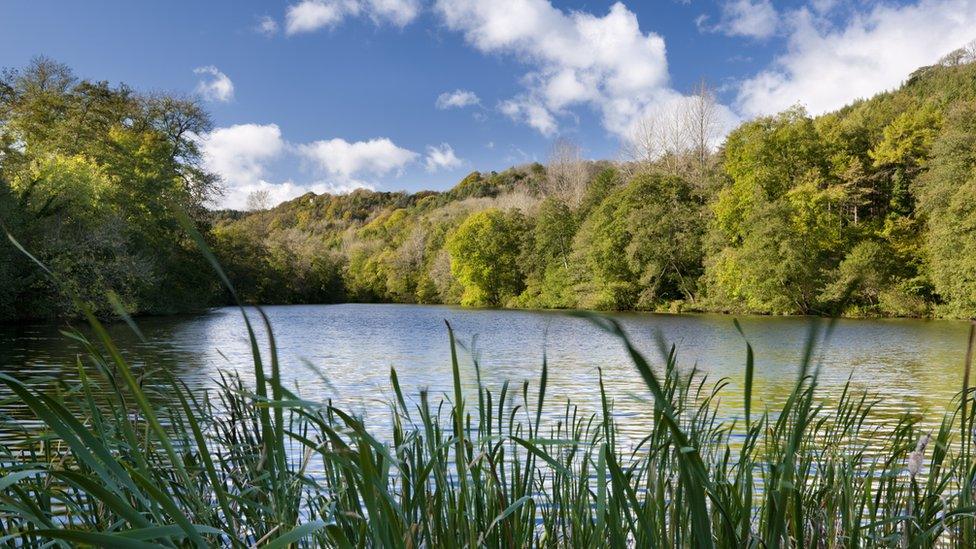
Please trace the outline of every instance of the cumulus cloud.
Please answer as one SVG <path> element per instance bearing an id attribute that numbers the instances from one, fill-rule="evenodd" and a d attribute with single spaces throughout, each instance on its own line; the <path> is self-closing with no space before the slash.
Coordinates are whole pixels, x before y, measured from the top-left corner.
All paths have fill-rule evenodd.
<path id="1" fill-rule="evenodd" d="M 273 36 L 278 32 L 279 28 L 277 21 L 269 16 L 262 16 L 259 20 L 255 28 L 255 31 L 267 37 Z"/>
<path id="2" fill-rule="evenodd" d="M 279 127 L 274 124 L 242 124 L 216 129 L 199 137 L 205 169 L 221 176 L 224 194 L 210 205 L 221 208 L 246 209 L 248 196 L 256 192 L 267 193 L 268 204 L 272 206 L 309 192 L 334 194 L 348 192 L 357 188 L 374 188 L 374 184 L 368 179 L 398 172 L 418 157 L 417 153 L 402 148 L 385 138 L 350 143 L 340 138 L 303 144 L 291 144 L 284 140 Z M 290 180 L 275 182 L 269 175 L 271 165 L 287 157 L 293 160 L 296 155 L 312 162 L 322 172 L 310 182 L 300 183 Z M 447 155 L 440 159 L 447 162 L 454 154 L 448 148 Z"/>
<path id="3" fill-rule="evenodd" d="M 297 150 L 303 157 L 325 173 L 344 182 L 354 181 L 363 176 L 382 176 L 400 172 L 418 157 L 418 153 L 398 146 L 387 138 L 377 138 L 366 141 L 350 142 L 340 138 L 328 139 L 297 146 Z"/>
<path id="4" fill-rule="evenodd" d="M 417 17 L 420 9 L 419 0 L 303 0 L 287 7 L 285 17 L 285 30 L 288 35 L 311 32 L 321 29 L 334 27 L 349 17 L 367 16 L 376 24 L 390 24 L 400 27 L 407 25 Z"/>
<path id="5" fill-rule="evenodd" d="M 441 93 L 438 97 L 435 103 L 436 108 L 443 110 L 455 108 L 463 108 L 480 104 L 480 98 L 472 91 L 460 89 L 453 90 L 455 91 Z"/>
<path id="6" fill-rule="evenodd" d="M 204 165 L 207 170 L 220 176 L 222 181 L 223 195 L 212 204 L 217 207 L 243 209 L 248 195 L 256 190 L 269 190 L 269 198 L 278 198 L 278 191 L 270 192 L 278 188 L 265 180 L 268 165 L 282 155 L 286 149 L 286 144 L 277 125 L 242 124 L 216 129 L 199 137 Z"/>
<path id="7" fill-rule="evenodd" d="M 548 108 L 535 98 L 527 96 L 522 96 L 501 102 L 498 107 L 501 112 L 515 121 L 524 123 L 540 132 L 543 136 L 552 137 L 558 132 L 558 124 L 555 118 Z"/>
<path id="8" fill-rule="evenodd" d="M 266 202 L 264 206 L 273 207 L 281 203 L 298 197 L 310 192 L 317 194 L 345 194 L 361 188 L 374 189 L 371 185 L 361 183 L 349 184 L 325 182 L 315 182 L 307 184 L 298 184 L 290 180 L 280 183 L 272 183 L 262 180 L 255 183 L 244 185 L 236 189 L 234 193 L 229 195 L 221 202 L 220 207 L 229 209 L 242 210 L 248 209 L 248 197 L 255 193 L 266 193 Z"/>
<path id="9" fill-rule="evenodd" d="M 428 146 L 425 161 L 426 170 L 432 173 L 442 169 L 448 170 L 457 168 L 463 165 L 463 160 L 457 157 L 452 147 L 447 143 L 443 143 L 438 146 Z"/>
<path id="10" fill-rule="evenodd" d="M 207 101 L 227 102 L 233 99 L 234 93 L 234 85 L 230 78 L 215 66 L 209 65 L 194 69 L 194 73 L 202 76 L 196 88 L 196 92 Z"/>
<path id="11" fill-rule="evenodd" d="M 728 0 L 722 6 L 722 17 L 718 25 L 710 29 L 731 36 L 741 36 L 760 39 L 772 37 L 778 31 L 780 18 L 778 13 L 770 0 Z"/>
<path id="12" fill-rule="evenodd" d="M 791 14 L 788 51 L 777 57 L 770 68 L 741 83 L 737 97 L 738 108 L 746 115 L 765 114 L 781 110 L 799 102 L 815 114 L 839 108 L 850 101 L 896 87 L 917 67 L 932 64 L 942 56 L 976 37 L 976 3 L 968 0 L 921 0 L 906 5 L 878 4 L 865 12 L 854 12 L 841 25 L 830 24 L 807 9 L 801 9 Z"/>
<path id="13" fill-rule="evenodd" d="M 523 77 L 524 93 L 500 103 L 499 108 L 506 115 L 529 125 L 546 135 L 558 133 L 558 118 L 569 113 L 572 107 L 586 105 L 600 113 L 604 127 L 619 135 L 625 135 L 633 119 L 641 115 L 651 106 L 677 94 L 669 87 L 665 42 L 658 34 L 641 32 L 636 15 L 620 2 L 613 4 L 605 15 L 600 16 L 580 11 L 566 12 L 554 7 L 548 0 L 514 0 L 485 2 L 477 0 L 438 0 L 434 8 L 449 29 L 462 33 L 467 43 L 483 53 L 511 55 L 529 67 L 529 72 Z"/>
<path id="14" fill-rule="evenodd" d="M 420 10 L 420 5 L 418 0 L 368 0 L 365 4 L 367 12 L 372 20 L 377 24 L 385 23 L 389 23 L 399 27 L 405 26 L 414 20 L 417 16 Z"/>
<path id="15" fill-rule="evenodd" d="M 277 125 L 241 124 L 214 130 L 200 137 L 205 168 L 220 175 L 228 188 L 257 182 L 265 176 L 267 164 L 280 156 L 287 146 L 281 136 L 281 131 Z"/>

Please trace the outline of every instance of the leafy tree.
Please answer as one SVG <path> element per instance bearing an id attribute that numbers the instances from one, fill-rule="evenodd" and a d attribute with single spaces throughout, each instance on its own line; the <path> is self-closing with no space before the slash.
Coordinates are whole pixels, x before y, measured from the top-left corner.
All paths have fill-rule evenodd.
<path id="1" fill-rule="evenodd" d="M 797 107 L 771 117 L 762 117 L 742 125 L 729 135 L 724 146 L 723 165 L 729 181 L 719 192 L 713 207 L 716 228 L 723 240 L 733 245 L 742 241 L 753 228 L 752 216 L 767 203 L 775 201 L 784 195 L 803 178 L 822 176 L 827 170 L 825 150 L 813 123 L 802 108 Z"/>
<path id="2" fill-rule="evenodd" d="M 581 217 L 585 217 L 596 207 L 606 199 L 621 182 L 621 178 L 617 169 L 611 167 L 601 170 L 588 184 L 586 193 L 578 213 Z"/>
<path id="3" fill-rule="evenodd" d="M 822 189 L 819 178 L 811 174 L 805 183 L 799 184 L 777 200 L 764 204 L 745 221 L 752 229 L 743 236 L 740 246 L 729 246 L 712 256 L 707 263 L 706 281 L 711 299 L 721 307 L 766 313 L 789 314 L 818 312 L 818 298 L 826 283 L 826 266 L 832 265 L 842 244 L 839 217 L 831 204 L 842 198 L 837 187 Z"/>
<path id="4" fill-rule="evenodd" d="M 575 304 L 571 283 L 574 270 L 571 262 L 572 244 L 577 227 L 576 217 L 564 202 L 551 197 L 543 201 L 535 218 L 535 224 L 531 231 L 526 232 L 520 264 L 522 269 L 526 274 L 526 288 L 519 300 L 522 306 L 556 308 L 570 307 Z"/>
<path id="5" fill-rule="evenodd" d="M 103 314 L 111 310 L 105 298 L 107 289 L 115 292 L 131 312 L 168 312 L 207 307 L 215 285 L 201 256 L 186 236 L 178 220 L 178 211 L 187 211 L 205 232 L 203 201 L 215 188 L 216 178 L 202 170 L 196 136 L 211 127 L 208 116 L 192 102 L 161 96 L 142 96 L 125 87 L 78 80 L 67 67 L 40 57 L 22 71 L 4 71 L 0 84 L 0 178 L 8 181 L 10 197 L 18 206 L 17 223 L 5 220 L 5 228 L 55 271 L 61 281 Z M 32 266 L 22 263 L 20 275 L 32 282 L 0 288 L 8 295 L 0 300 L 17 302 L 17 310 L 4 309 L 16 317 L 45 317 L 71 314 L 73 307 L 48 280 L 37 278 Z"/>
<path id="6" fill-rule="evenodd" d="M 905 273 L 910 270 L 899 260 L 898 255 L 885 240 L 866 240 L 856 244 L 830 276 L 830 281 L 821 295 L 821 302 L 839 307 L 832 312 L 841 313 L 849 316 L 882 315 L 916 316 L 927 313 L 924 297 L 919 292 L 919 280 L 905 277 Z"/>
<path id="7" fill-rule="evenodd" d="M 274 207 L 245 212 L 208 212 L 204 204 L 219 191 L 219 180 L 204 170 L 198 138 L 211 127 L 207 114 L 194 101 L 78 79 L 65 66 L 40 58 L 21 71 L 6 71 L 0 79 L 0 222 L 100 313 L 111 311 L 104 292 L 111 288 L 130 312 L 163 313 L 196 309 L 226 300 L 179 221 L 183 210 L 208 238 L 245 300 L 260 303 L 331 302 L 341 300 L 414 302 L 501 306 L 743 310 L 766 313 L 929 314 L 976 316 L 976 205 L 976 64 L 957 52 L 944 62 L 915 72 L 903 87 L 811 119 L 801 107 L 747 122 L 732 132 L 716 155 L 708 149 L 717 111 L 706 89 L 680 109 L 650 121 L 634 163 L 586 162 L 573 147 L 564 145 L 547 168 L 537 163 L 497 172 L 473 172 L 448 192 L 376 192 L 363 189 L 340 195 L 310 193 Z M 0 244 L 0 320 L 70 314 L 72 305 L 11 246 Z"/>
<path id="8" fill-rule="evenodd" d="M 976 199 L 976 101 L 958 104 L 950 113 L 943 132 L 934 143 L 930 170 L 924 175 L 918 188 L 919 206 L 927 221 L 926 242 L 929 273 L 936 291 L 951 314 L 976 318 Z"/>
<path id="9" fill-rule="evenodd" d="M 615 191 L 588 216 L 581 228 L 575 242 L 576 253 L 585 270 L 578 288 L 581 306 L 605 309 L 652 308 L 666 301 L 678 299 L 693 299 L 696 281 L 701 273 L 703 221 L 699 207 L 693 196 L 691 187 L 681 178 L 642 174 Z"/>
<path id="10" fill-rule="evenodd" d="M 870 153 L 876 167 L 886 171 L 886 180 L 890 182 L 885 194 L 888 198 L 888 210 L 900 215 L 908 215 L 914 210 L 913 197 L 909 190 L 911 183 L 924 167 L 941 122 L 941 113 L 934 107 L 927 104 L 924 108 L 905 112 L 896 117 L 884 130 L 882 140 Z"/>
<path id="11" fill-rule="evenodd" d="M 489 209 L 470 215 L 447 240 L 447 248 L 451 255 L 451 270 L 463 287 L 462 305 L 500 307 L 522 291 L 523 277 L 518 264 L 524 222 L 517 213 L 506 213 L 496 209 Z"/>

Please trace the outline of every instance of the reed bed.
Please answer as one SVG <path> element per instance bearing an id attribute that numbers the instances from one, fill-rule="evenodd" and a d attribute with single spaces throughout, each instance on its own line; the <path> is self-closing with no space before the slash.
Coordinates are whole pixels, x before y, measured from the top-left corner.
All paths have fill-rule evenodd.
<path id="1" fill-rule="evenodd" d="M 744 416 L 733 421 L 719 418 L 717 400 L 729 387 L 677 369 L 674 348 L 661 343 L 661 356 L 651 364 L 614 320 L 592 316 L 591 321 L 617 336 L 646 385 L 652 420 L 638 442 L 622 442 L 614 414 L 614 398 L 596 378 L 603 406 L 593 414 L 566 403 L 550 411 L 545 359 L 537 382 L 490 389 L 479 383 L 476 393 L 465 398 L 456 341 L 449 325 L 454 391 L 436 400 L 425 392 L 408 399 L 390 371 L 392 439 L 379 441 L 361 419 L 327 403 L 307 400 L 282 385 L 273 330 L 260 309 L 242 309 L 252 350 L 253 385 L 232 372 L 222 374 L 216 390 L 201 395 L 159 371 L 151 382 L 123 358 L 98 319 L 86 312 L 91 334 L 70 333 L 87 351 L 78 362 L 79 383 L 56 390 L 39 391 L 12 376 L 0 375 L 12 398 L 36 419 L 22 442 L 0 446 L 0 543 L 11 546 L 205 547 L 878 547 L 976 547 L 972 399 L 967 356 L 958 397 L 935 432 L 927 432 L 910 413 L 880 430 L 869 419 L 876 398 L 848 390 L 831 406 L 819 401 L 814 345 L 832 325 L 813 321 L 792 396 L 774 410 L 755 410 L 752 402 L 753 350 L 744 340 Z M 268 340 L 258 342 L 251 318 L 264 324 Z M 155 398 L 153 391 L 166 391 L 168 399 Z"/>

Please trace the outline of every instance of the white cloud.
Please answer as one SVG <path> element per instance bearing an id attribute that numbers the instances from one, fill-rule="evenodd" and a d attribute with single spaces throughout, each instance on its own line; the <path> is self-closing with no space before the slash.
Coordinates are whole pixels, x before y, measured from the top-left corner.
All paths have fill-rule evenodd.
<path id="1" fill-rule="evenodd" d="M 825 14 L 831 12 L 838 4 L 839 0 L 811 0 L 810 4 L 814 11 L 821 14 Z"/>
<path id="2" fill-rule="evenodd" d="M 336 26 L 348 17 L 367 16 L 377 24 L 387 23 L 400 27 L 407 25 L 416 18 L 420 10 L 419 0 L 302 0 L 296 4 L 289 5 L 286 10 L 285 21 L 286 34 L 290 35 L 314 31 L 324 28 L 330 28 Z"/>
<path id="3" fill-rule="evenodd" d="M 719 23 L 713 30 L 732 36 L 742 36 L 760 39 L 770 38 L 777 32 L 780 20 L 779 15 L 770 0 L 727 0 L 722 7 L 722 17 Z"/>
<path id="4" fill-rule="evenodd" d="M 770 68 L 743 82 L 737 96 L 738 109 L 746 115 L 768 114 L 801 102 L 814 114 L 836 109 L 856 99 L 869 97 L 879 92 L 896 87 L 916 68 L 934 63 L 943 55 L 961 46 L 976 37 L 976 3 L 968 0 L 920 0 L 908 5 L 876 5 L 867 12 L 854 12 L 844 25 L 829 25 L 805 8 L 793 13 L 787 52 L 776 59 Z"/>
<path id="5" fill-rule="evenodd" d="M 355 181 L 360 176 L 383 176 L 394 172 L 399 173 L 418 157 L 417 153 L 398 146 L 387 138 L 377 138 L 366 141 L 350 142 L 340 138 L 328 139 L 297 146 L 297 150 L 302 156 L 327 174 L 344 182 Z"/>
<path id="6" fill-rule="evenodd" d="M 315 31 L 322 28 L 336 25 L 349 15 L 357 15 L 359 10 L 358 2 L 341 0 L 335 1 L 304 0 L 301 2 L 287 7 L 285 19 L 286 33 L 290 35 L 298 33 Z"/>
<path id="7" fill-rule="evenodd" d="M 280 183 L 272 183 L 262 180 L 246 185 L 236 188 L 234 193 L 230 194 L 220 203 L 219 207 L 229 209 L 246 210 L 248 196 L 255 192 L 267 192 L 267 206 L 273 207 L 281 203 L 298 197 L 310 192 L 317 194 L 345 194 L 357 189 L 366 188 L 372 190 L 373 187 L 367 184 L 339 184 L 324 182 L 315 182 L 308 184 L 298 184 L 290 180 Z"/>
<path id="8" fill-rule="evenodd" d="M 202 96 L 205 100 L 212 101 L 227 102 L 233 99 L 234 93 L 234 85 L 230 78 L 213 65 L 195 68 L 194 73 L 202 76 L 195 91 Z"/>
<path id="9" fill-rule="evenodd" d="M 558 132 L 558 124 L 552 113 L 543 105 L 533 98 L 523 96 L 501 102 L 498 107 L 501 112 L 515 121 L 524 123 L 535 129 L 545 136 L 550 138 Z"/>
<path id="10" fill-rule="evenodd" d="M 436 108 L 442 110 L 456 108 L 463 108 L 480 104 L 480 98 L 472 91 L 460 89 L 453 90 L 455 91 L 441 93 L 438 97 L 435 103 Z"/>
<path id="11" fill-rule="evenodd" d="M 394 25 L 398 27 L 404 27 L 416 18 L 420 10 L 419 0 L 369 0 L 365 3 L 370 17 L 377 25 L 386 22 Z"/>
<path id="12" fill-rule="evenodd" d="M 255 183 L 265 176 L 267 164 L 281 155 L 286 146 L 278 126 L 274 124 L 261 125 L 255 124 L 241 124 L 214 130 L 200 137 L 205 168 L 221 176 L 226 187 L 232 188 Z"/>
<path id="13" fill-rule="evenodd" d="M 267 37 L 273 36 L 278 32 L 279 28 L 277 21 L 269 16 L 264 16 L 260 18 L 258 23 L 255 28 L 255 31 Z"/>
<path id="14" fill-rule="evenodd" d="M 603 17 L 579 11 L 565 12 L 555 7 L 547 0 L 512 0 L 485 2 L 478 0 L 436 0 L 435 9 L 449 29 L 463 33 L 467 42 L 481 52 L 512 55 L 531 68 L 522 80 L 526 92 L 499 104 L 501 111 L 510 117 L 528 124 L 545 135 L 558 133 L 558 117 L 568 114 L 572 107 L 586 105 L 601 113 L 604 128 L 619 135 L 625 135 L 632 120 L 654 105 L 675 95 L 669 84 L 664 40 L 658 34 L 642 32 L 635 14 L 618 1 Z"/>
<path id="15" fill-rule="evenodd" d="M 710 32 L 714 29 L 707 25 L 710 17 L 706 14 L 702 14 L 697 17 L 694 20 L 696 27 L 702 32 Z"/>
<path id="16" fill-rule="evenodd" d="M 354 179 L 360 175 L 385 175 L 404 166 L 403 158 L 415 159 L 417 154 L 395 146 L 387 139 L 379 139 L 365 142 L 349 143 L 341 139 L 319 141 L 305 145 L 291 145 L 284 140 L 277 125 L 242 124 L 216 129 L 199 137 L 205 169 L 221 176 L 224 194 L 210 205 L 222 208 L 245 209 L 248 195 L 256 191 L 267 191 L 270 205 L 275 205 L 309 192 L 338 194 L 348 192 L 357 188 L 374 188 L 373 183 Z M 310 155 L 313 160 L 325 163 L 326 178 L 306 183 L 297 183 L 291 180 L 276 183 L 269 181 L 269 166 L 289 154 Z"/>
<path id="17" fill-rule="evenodd" d="M 428 146 L 425 162 L 426 168 L 428 172 L 435 172 L 441 169 L 448 170 L 457 168 L 463 165 L 463 160 L 457 157 L 452 147 L 447 143 L 443 143 L 438 146 Z"/>

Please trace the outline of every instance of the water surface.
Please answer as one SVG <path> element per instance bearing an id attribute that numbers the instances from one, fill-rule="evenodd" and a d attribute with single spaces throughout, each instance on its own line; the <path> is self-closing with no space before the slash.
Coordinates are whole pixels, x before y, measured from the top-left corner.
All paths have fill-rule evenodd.
<path id="1" fill-rule="evenodd" d="M 484 385 L 498 389 L 503 381 L 537 383 L 544 353 L 549 363 L 548 392 L 553 413 L 568 398 L 590 410 L 599 408 L 598 369 L 602 370 L 624 428 L 635 433 L 647 426 L 648 394 L 618 340 L 587 321 L 561 312 L 476 310 L 440 306 L 347 304 L 343 305 L 273 306 L 265 308 L 278 342 L 284 379 L 307 399 L 322 401 L 330 399 L 365 416 L 381 435 L 386 428 L 390 368 L 396 368 L 405 393 L 415 396 L 420 389 L 429 389 L 434 397 L 451 392 L 451 364 L 445 319 L 452 324 L 460 341 L 478 357 Z M 848 379 L 856 390 L 866 389 L 880 395 L 874 418 L 880 422 L 908 411 L 934 423 L 961 387 L 968 326 L 966 322 L 893 319 L 889 320 L 838 320 L 828 341 L 822 342 L 815 354 L 825 401 L 837 396 Z M 238 370 L 246 380 L 251 375 L 250 351 L 239 310 L 224 307 L 205 315 L 142 319 L 138 322 L 146 339 L 140 342 L 123 323 L 110 328 L 124 354 L 140 367 L 166 368 L 195 389 L 211 388 L 220 370 Z M 653 363 L 661 364 L 657 335 L 676 346 L 679 365 L 686 370 L 696 368 L 711 380 L 728 378 L 731 384 L 722 392 L 721 415 L 733 419 L 742 413 L 741 385 L 745 361 L 745 344 L 728 315 L 614 314 Z M 743 330 L 756 351 L 755 399 L 768 404 L 783 400 L 792 388 L 812 318 L 739 317 Z M 65 326 L 34 325 L 0 328 L 0 370 L 39 385 L 77 379 L 75 362 L 82 348 L 58 332 Z M 462 382 L 469 392 L 477 385 L 471 353 L 462 352 Z M 9 402 L 0 405 L 0 412 L 25 417 L 23 407 Z M 324 382 L 313 368 L 328 378 Z"/>

